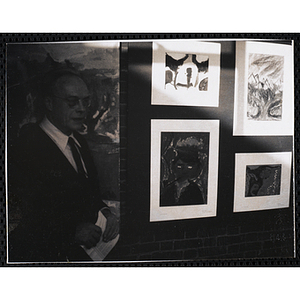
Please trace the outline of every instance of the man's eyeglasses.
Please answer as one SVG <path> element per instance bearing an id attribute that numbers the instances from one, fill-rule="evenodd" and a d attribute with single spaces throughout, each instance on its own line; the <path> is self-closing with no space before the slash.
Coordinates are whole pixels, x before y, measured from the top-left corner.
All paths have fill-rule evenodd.
<path id="1" fill-rule="evenodd" d="M 81 103 L 83 107 L 87 108 L 90 107 L 91 103 L 91 100 L 89 96 L 81 99 L 77 97 L 73 96 L 67 97 L 69 98 L 64 98 L 54 95 L 52 95 L 56 98 L 61 99 L 67 103 L 70 108 L 72 108 L 79 105 Z"/>

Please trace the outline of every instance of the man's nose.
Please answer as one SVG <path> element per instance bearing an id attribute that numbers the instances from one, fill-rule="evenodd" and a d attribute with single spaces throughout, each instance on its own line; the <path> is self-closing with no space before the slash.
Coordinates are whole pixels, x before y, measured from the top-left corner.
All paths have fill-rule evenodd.
<path id="1" fill-rule="evenodd" d="M 81 99 L 79 99 L 77 104 L 76 107 L 76 111 L 80 112 L 84 112 L 86 111 L 86 107 L 83 103 Z"/>

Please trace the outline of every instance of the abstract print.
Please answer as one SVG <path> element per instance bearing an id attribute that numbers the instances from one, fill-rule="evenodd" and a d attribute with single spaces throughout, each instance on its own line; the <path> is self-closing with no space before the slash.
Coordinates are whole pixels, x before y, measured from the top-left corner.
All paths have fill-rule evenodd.
<path id="1" fill-rule="evenodd" d="M 166 53 L 165 60 L 166 58 L 165 71 L 165 88 L 180 89 L 196 89 L 200 91 L 208 91 L 208 78 L 209 60 L 208 56 L 202 55 L 191 54 L 173 53 Z"/>
<path id="2" fill-rule="evenodd" d="M 246 182 L 245 197 L 269 196 L 276 195 L 280 195 L 281 173 L 281 165 L 280 164 L 276 165 L 251 165 L 246 166 Z"/>
<path id="3" fill-rule="evenodd" d="M 247 114 L 248 120 L 265 121 L 280 121 L 282 117 L 283 81 L 284 56 L 261 54 L 249 54 L 249 55 L 248 82 Z"/>
<path id="4" fill-rule="evenodd" d="M 161 206 L 180 205 L 184 205 L 207 204 L 207 199 L 208 164 L 209 144 L 209 133 L 182 133 L 162 132 L 161 175 Z"/>

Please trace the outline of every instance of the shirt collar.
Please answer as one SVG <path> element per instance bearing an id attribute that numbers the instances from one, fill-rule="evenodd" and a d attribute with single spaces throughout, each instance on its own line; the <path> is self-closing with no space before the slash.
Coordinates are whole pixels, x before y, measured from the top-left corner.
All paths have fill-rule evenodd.
<path id="1" fill-rule="evenodd" d="M 40 126 L 49 137 L 57 144 L 59 148 L 63 151 L 66 149 L 68 142 L 69 137 L 72 137 L 78 146 L 80 147 L 80 145 L 74 136 L 73 133 L 70 136 L 66 135 L 55 126 L 51 123 L 47 117 L 44 117 L 43 121 L 40 124 Z"/>

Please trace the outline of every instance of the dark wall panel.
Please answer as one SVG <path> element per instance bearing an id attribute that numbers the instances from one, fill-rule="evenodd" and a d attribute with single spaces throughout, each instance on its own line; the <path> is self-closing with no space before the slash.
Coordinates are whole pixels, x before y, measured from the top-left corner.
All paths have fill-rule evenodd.
<path id="1" fill-rule="evenodd" d="M 176 260 L 214 258 L 293 257 L 294 253 L 293 215 L 292 200 L 289 208 L 260 211 L 233 213 L 234 172 L 235 168 L 235 153 L 258 152 L 292 151 L 293 138 L 285 136 L 277 137 L 273 136 L 259 137 L 233 137 L 234 86 L 235 82 L 235 41 L 222 41 L 221 46 L 221 59 L 219 108 L 167 106 L 151 105 L 152 43 L 129 43 L 128 52 L 128 93 L 127 120 L 128 124 L 127 155 L 127 186 L 126 209 L 123 219 L 122 233 L 119 248 L 124 259 L 134 260 L 167 259 Z M 217 213 L 217 217 L 158 222 L 149 222 L 150 200 L 150 165 L 151 119 L 220 119 L 219 156 L 219 171 Z"/>

